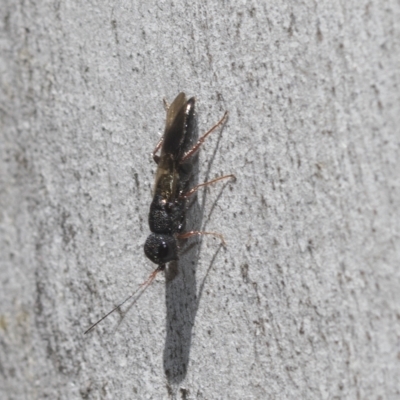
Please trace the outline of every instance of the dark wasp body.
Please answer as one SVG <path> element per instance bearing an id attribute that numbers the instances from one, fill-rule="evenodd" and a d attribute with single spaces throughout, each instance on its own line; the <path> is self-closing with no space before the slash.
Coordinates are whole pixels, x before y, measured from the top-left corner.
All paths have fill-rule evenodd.
<path id="1" fill-rule="evenodd" d="M 213 235 L 219 237 L 224 244 L 222 235 L 212 232 L 194 231 L 184 232 L 186 207 L 187 199 L 196 192 L 199 188 L 230 177 L 234 178 L 234 175 L 226 175 L 198 185 L 189 190 L 189 185 L 192 174 L 193 157 L 208 135 L 225 121 L 227 114 L 198 140 L 196 144 L 192 146 L 193 134 L 196 128 L 195 101 L 194 97 L 187 100 L 185 93 L 180 93 L 167 109 L 166 127 L 162 138 L 153 152 L 153 158 L 157 165 L 153 200 L 150 207 L 149 218 L 149 225 L 151 233 L 145 242 L 144 251 L 147 257 L 158 266 L 141 286 L 126 299 L 89 328 L 85 333 L 89 332 L 100 322 L 114 311 L 119 308 L 134 296 L 141 290 L 133 302 L 135 302 L 154 279 L 157 273 L 164 270 L 168 262 L 178 259 L 178 240 L 189 238 L 196 235 Z M 161 152 L 159 156 L 156 154 L 161 147 Z"/>
<path id="2" fill-rule="evenodd" d="M 185 223 L 186 198 L 181 196 L 187 192 L 191 169 L 191 160 L 182 162 L 185 153 L 188 149 L 191 139 L 191 135 L 195 128 L 195 98 L 186 100 L 186 96 L 181 92 L 168 108 L 166 126 L 163 138 L 160 157 L 156 155 L 157 147 L 152 155 L 158 165 L 155 182 L 154 197 L 150 207 L 149 220 L 149 226 L 152 233 L 148 237 L 144 246 L 144 250 L 147 257 L 156 264 L 160 264 L 160 269 L 164 268 L 166 263 L 177 259 L 177 250 L 176 235 L 183 231 Z"/>

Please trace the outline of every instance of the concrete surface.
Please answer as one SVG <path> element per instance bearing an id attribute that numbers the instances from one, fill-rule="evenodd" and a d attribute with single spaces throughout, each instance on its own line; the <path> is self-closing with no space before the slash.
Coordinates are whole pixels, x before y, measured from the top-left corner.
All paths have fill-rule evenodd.
<path id="1" fill-rule="evenodd" d="M 399 1 L 293 2 L 284 1 L 184 2 L 134 2 L 23 1 L 3 0 L 1 10 L 0 113 L 1 117 L 0 178 L 1 285 L 0 298 L 0 398 L 11 399 L 400 399 L 400 71 L 400 5 Z M 229 109 L 230 117 L 224 128 L 209 138 L 200 155 L 200 181 L 233 172 L 237 175 L 237 183 L 221 183 L 200 193 L 196 204 L 203 211 L 202 228 L 224 233 L 229 246 L 224 250 L 215 239 L 192 240 L 178 267 L 178 277 L 168 282 L 161 275 L 140 300 L 125 313 L 116 313 L 87 336 L 82 331 L 144 281 L 154 267 L 144 256 L 142 246 L 148 234 L 147 216 L 155 167 L 150 155 L 166 120 L 162 97 L 172 100 L 181 90 L 198 98 L 199 132 L 204 132 Z"/>

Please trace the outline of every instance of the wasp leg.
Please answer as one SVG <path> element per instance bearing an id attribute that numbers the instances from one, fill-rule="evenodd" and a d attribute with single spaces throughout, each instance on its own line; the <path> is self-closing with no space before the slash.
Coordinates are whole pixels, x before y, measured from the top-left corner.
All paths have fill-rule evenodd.
<path id="1" fill-rule="evenodd" d="M 214 131 L 215 129 L 224 123 L 227 118 L 229 112 L 225 112 L 223 116 L 210 130 L 206 132 L 190 150 L 185 153 L 180 161 L 181 164 L 185 162 L 186 160 L 194 155 L 210 133 Z"/>
<path id="2" fill-rule="evenodd" d="M 164 138 L 165 137 L 162 137 L 157 144 L 155 148 L 152 153 L 153 160 L 158 164 L 160 159 L 160 156 L 156 155 L 156 154 L 162 145 Z M 200 142 L 200 140 L 204 141 L 205 137 L 220 124 L 225 117 L 226 113 L 225 114 L 222 120 L 217 123 L 213 128 L 202 137 L 199 141 Z M 166 99 L 164 97 L 163 101 L 164 107 L 167 113 L 169 111 L 170 105 Z M 202 144 L 200 143 L 199 143 L 194 147 L 198 147 Z M 193 151 L 197 151 L 197 149 Z M 183 162 L 183 160 L 180 161 Z"/>
<path id="3" fill-rule="evenodd" d="M 231 174 L 230 175 L 226 175 L 221 177 L 219 177 L 210 181 L 199 184 L 198 185 L 194 187 L 186 193 L 183 194 L 178 197 L 186 199 L 196 192 L 199 188 L 206 186 L 207 186 L 221 180 L 231 178 L 236 179 L 235 175 Z"/>
<path id="4" fill-rule="evenodd" d="M 224 239 L 223 235 L 215 232 L 195 231 L 190 231 L 178 235 L 177 238 L 180 239 L 187 239 L 193 236 L 200 235 L 211 235 L 219 238 L 224 246 L 226 246 L 226 243 Z"/>
<path id="5" fill-rule="evenodd" d="M 169 111 L 168 110 L 170 106 L 170 105 L 166 99 L 164 98 L 163 97 L 163 102 L 165 110 L 165 111 Z"/>
<path id="6" fill-rule="evenodd" d="M 152 153 L 153 160 L 154 160 L 156 164 L 158 164 L 160 159 L 160 156 L 156 155 L 156 154 L 162 145 L 164 138 L 165 137 L 161 137 L 161 139 L 160 139 Z M 164 98 L 163 97 L 163 102 L 165 110 L 167 112 L 170 106 L 170 105 L 166 99 Z"/>
<path id="7" fill-rule="evenodd" d="M 164 138 L 164 137 L 165 136 L 161 137 L 155 148 L 152 153 L 153 160 L 154 160 L 156 164 L 158 164 L 160 159 L 160 156 L 156 155 L 156 154 L 160 148 L 163 142 Z"/>

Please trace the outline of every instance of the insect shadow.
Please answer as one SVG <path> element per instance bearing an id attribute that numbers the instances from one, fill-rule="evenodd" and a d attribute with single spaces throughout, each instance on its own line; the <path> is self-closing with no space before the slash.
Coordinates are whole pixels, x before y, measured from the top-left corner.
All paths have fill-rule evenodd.
<path id="1" fill-rule="evenodd" d="M 219 242 L 200 285 L 198 286 L 196 273 L 204 236 L 198 236 L 197 240 L 187 241 L 182 245 L 179 260 L 171 262 L 166 270 L 166 307 L 167 311 L 166 320 L 166 337 L 163 358 L 164 371 L 170 386 L 174 386 L 182 382 L 186 375 L 189 361 L 192 338 L 192 332 L 207 276 L 212 268 L 219 252 L 224 245 Z M 196 194 L 189 204 L 186 215 L 186 231 L 204 231 L 219 198 L 219 195 L 205 220 L 205 208 L 208 190 L 204 189 Z M 199 182 L 199 157 L 197 153 L 192 160 L 192 175 L 189 181 L 189 187 L 196 187 Z M 221 130 L 213 153 L 208 163 L 204 181 L 209 181 L 211 167 L 217 153 L 221 137 Z M 192 139 L 194 143 L 198 140 L 197 114 L 195 128 L 192 133 Z M 219 189 L 221 194 L 228 182 Z"/>

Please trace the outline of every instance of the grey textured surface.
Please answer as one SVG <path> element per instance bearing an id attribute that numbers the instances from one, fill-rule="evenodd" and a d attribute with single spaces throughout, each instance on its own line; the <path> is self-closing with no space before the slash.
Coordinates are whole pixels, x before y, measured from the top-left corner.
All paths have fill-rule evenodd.
<path id="1" fill-rule="evenodd" d="M 0 68 L 1 89 L 0 206 L 1 259 L 0 324 L 0 391 L 2 399 L 170 399 L 306 399 L 400 399 L 400 164 L 400 6 L 399 1 L 293 2 L 159 2 L 155 5 L 136 2 L 19 2 L 3 0 L 1 9 Z M 224 129 L 210 137 L 200 155 L 200 181 L 234 171 L 237 183 L 216 185 L 198 196 L 204 203 L 203 228 L 223 232 L 229 244 L 225 250 L 215 240 L 207 238 L 190 250 L 176 279 L 167 283 L 162 275 L 121 320 L 118 313 L 85 337 L 82 331 L 145 280 L 153 267 L 141 250 L 148 232 L 147 215 L 155 166 L 150 156 L 165 119 L 162 97 L 172 100 L 181 89 L 198 98 L 199 132 L 204 132 L 229 109 L 230 117 Z"/>

